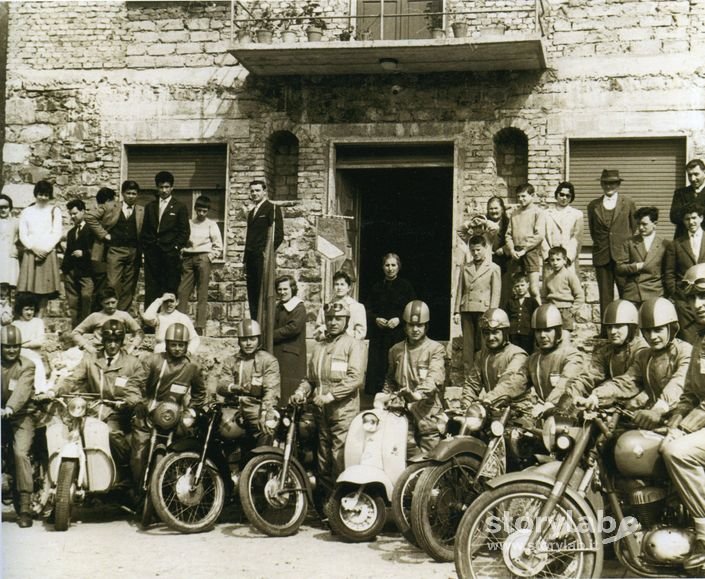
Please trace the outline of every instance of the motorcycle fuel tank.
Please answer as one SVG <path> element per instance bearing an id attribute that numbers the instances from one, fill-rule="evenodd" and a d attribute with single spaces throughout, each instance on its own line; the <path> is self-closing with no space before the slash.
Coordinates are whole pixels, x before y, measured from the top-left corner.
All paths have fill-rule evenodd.
<path id="1" fill-rule="evenodd" d="M 620 435 L 615 445 L 614 456 L 616 465 L 621 475 L 631 477 L 662 478 L 667 476 L 664 462 L 660 453 L 660 447 L 664 437 L 651 431 L 643 430 L 631 430 Z"/>

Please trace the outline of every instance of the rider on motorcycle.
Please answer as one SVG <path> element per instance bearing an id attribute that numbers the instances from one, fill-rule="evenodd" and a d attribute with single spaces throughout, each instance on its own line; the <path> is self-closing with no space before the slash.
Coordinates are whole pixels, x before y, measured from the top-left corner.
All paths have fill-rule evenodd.
<path id="1" fill-rule="evenodd" d="M 498 308 L 490 308 L 479 318 L 484 347 L 476 356 L 472 370 L 465 380 L 460 404 L 465 408 L 478 399 L 485 403 L 491 404 L 499 398 L 505 396 L 517 398 L 526 392 L 528 385 L 527 369 L 528 355 L 523 349 L 509 342 L 508 335 L 510 321 L 505 311 Z"/>
<path id="2" fill-rule="evenodd" d="M 529 358 L 528 365 L 530 381 L 539 400 L 532 410 L 532 416 L 538 417 L 548 410 L 556 406 L 566 392 L 569 383 L 584 371 L 584 360 L 582 355 L 575 347 L 563 341 L 562 327 L 563 323 L 560 311 L 554 304 L 545 304 L 540 306 L 533 312 L 531 324 L 537 349 Z"/>
<path id="3" fill-rule="evenodd" d="M 416 444 L 425 452 L 432 450 L 440 440 L 440 434 L 437 427 L 437 419 L 443 412 L 439 389 L 445 382 L 445 350 L 442 345 L 426 336 L 430 315 L 427 304 L 419 300 L 413 300 L 406 305 L 402 317 L 406 339 L 396 344 L 390 349 L 388 371 L 382 392 L 375 396 L 375 406 L 384 405 L 398 405 L 398 399 L 402 398 L 408 405 L 411 416 L 411 425 L 415 432 Z"/>
<path id="4" fill-rule="evenodd" d="M 602 325 L 606 332 L 607 338 L 607 343 L 597 348 L 594 352 L 590 363 L 583 374 L 579 375 L 571 382 L 569 387 L 574 396 L 587 396 L 598 385 L 609 379 L 624 374 L 632 364 L 638 352 L 649 347 L 638 331 L 638 310 L 632 302 L 622 299 L 611 302 L 605 309 Z"/>
<path id="5" fill-rule="evenodd" d="M 1 387 L 2 392 L 0 416 L 8 421 L 12 430 L 16 485 L 19 496 L 18 518 L 17 523 L 22 528 L 32 527 L 32 520 L 30 502 L 34 484 L 29 454 L 34 436 L 35 427 L 31 412 L 32 407 L 31 398 L 34 392 L 34 378 L 35 368 L 33 363 L 20 355 L 22 337 L 19 328 L 13 325 L 7 325 L 0 328 Z"/>
<path id="6" fill-rule="evenodd" d="M 217 393 L 227 399 L 239 395 L 239 402 L 245 429 L 249 437 L 259 445 L 271 444 L 272 429 L 267 424 L 267 419 L 278 402 L 280 391 L 280 371 L 277 359 L 261 348 L 261 330 L 257 320 L 245 319 L 238 324 L 238 341 L 240 349 L 237 354 L 226 362 L 223 373 L 225 377 L 217 387 Z"/>
<path id="7" fill-rule="evenodd" d="M 360 402 L 359 391 L 362 387 L 365 371 L 365 359 L 361 342 L 346 333 L 346 329 L 350 316 L 347 304 L 340 302 L 331 302 L 324 306 L 326 329 L 325 341 L 315 343 L 309 364 L 307 381 L 302 381 L 291 398 L 294 402 L 303 403 L 313 392 L 313 401 L 316 407 L 316 419 L 319 431 L 318 456 L 318 470 L 322 485 L 327 490 L 332 489 L 337 478 L 344 468 L 344 445 L 346 436 L 353 418 L 360 412 Z"/>
<path id="8" fill-rule="evenodd" d="M 634 407 L 638 403 L 641 408 L 635 412 L 633 421 L 638 428 L 652 429 L 658 426 L 664 415 L 674 408 L 680 399 L 691 356 L 692 346 L 676 337 L 679 328 L 677 315 L 674 305 L 667 299 L 661 297 L 644 301 L 639 311 L 639 326 L 649 347 L 639 352 L 626 372 L 607 381 L 596 387 L 588 397 L 575 402 L 581 406 L 590 407 L 609 406 L 617 400 L 635 399 L 630 403 Z"/>
<path id="9" fill-rule="evenodd" d="M 162 353 L 154 353 L 146 357 L 142 362 L 142 369 L 139 379 L 144 398 L 135 408 L 132 424 L 131 449 L 130 465 L 133 477 L 139 487 L 141 482 L 150 436 L 150 428 L 146 421 L 148 413 L 161 401 L 171 401 L 184 405 L 190 393 L 190 406 L 195 407 L 201 406 L 206 400 L 207 394 L 200 367 L 188 358 L 187 351 L 190 336 L 188 330 L 183 324 L 175 323 L 168 327 L 165 335 L 166 351 Z"/>
<path id="10" fill-rule="evenodd" d="M 58 390 L 57 394 L 76 392 L 100 393 L 101 400 L 121 401 L 128 412 L 119 410 L 113 406 L 102 404 L 90 408 L 90 415 L 106 423 L 110 429 L 110 448 L 117 465 L 127 467 L 129 463 L 130 444 L 126 434 L 128 427 L 129 411 L 141 400 L 140 379 L 142 368 L 138 358 L 126 352 L 124 346 L 126 332 L 123 322 L 111 318 L 102 325 L 100 334 L 103 348 L 96 354 L 85 352 L 81 361 Z M 52 396 L 54 392 L 48 391 L 47 395 Z"/>
<path id="11" fill-rule="evenodd" d="M 675 408 L 669 421 L 669 426 L 677 426 L 686 435 L 674 439 L 668 438 L 662 447 L 661 451 L 672 480 L 679 492 L 681 498 L 693 517 L 696 534 L 696 543 L 684 565 L 688 570 L 705 570 L 705 496 L 703 492 L 705 485 L 705 348 L 702 332 L 695 342 L 686 377 L 683 395 Z M 705 326 L 705 264 L 698 264 L 688 269 L 683 277 L 684 292 L 690 298 L 697 321 L 701 326 Z"/>

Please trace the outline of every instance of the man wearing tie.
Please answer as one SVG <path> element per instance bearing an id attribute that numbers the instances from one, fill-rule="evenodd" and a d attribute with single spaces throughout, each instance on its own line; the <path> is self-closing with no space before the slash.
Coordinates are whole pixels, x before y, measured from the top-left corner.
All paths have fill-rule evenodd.
<path id="1" fill-rule="evenodd" d="M 81 199 L 72 199 L 67 204 L 67 208 L 74 227 L 67 232 L 66 243 L 66 251 L 61 267 L 68 306 L 71 313 L 72 328 L 74 328 L 91 313 L 91 305 L 94 292 L 93 269 L 91 263 L 91 250 L 94 239 L 91 231 L 84 220 L 85 204 Z"/>
<path id="2" fill-rule="evenodd" d="M 702 227 L 704 207 L 692 201 L 683 207 L 683 225 L 685 233 L 674 240 L 667 249 L 665 254 L 664 277 L 665 295 L 673 301 L 676 307 L 680 328 L 679 337 L 692 344 L 697 337 L 699 328 L 696 316 L 689 301 L 683 291 L 681 284 L 685 272 L 694 265 L 705 262 L 705 243 L 703 243 L 703 231 Z"/>
<path id="3" fill-rule="evenodd" d="M 176 294 L 180 282 L 181 266 L 181 250 L 189 241 L 190 229 L 187 207 L 172 197 L 174 178 L 170 172 L 162 171 L 155 176 L 155 181 L 158 191 L 159 199 L 152 201 L 145 207 L 144 220 L 142 231 L 142 245 L 144 249 L 145 284 L 145 303 L 150 304 L 158 297 L 166 293 Z"/>
<path id="4" fill-rule="evenodd" d="M 255 180 L 249 184 L 250 198 L 254 206 L 248 214 L 244 262 L 247 281 L 247 288 L 250 313 L 252 319 L 258 319 L 258 308 L 264 270 L 264 254 L 267 248 L 267 243 L 270 225 L 274 227 L 273 240 L 275 251 L 283 240 L 283 218 L 281 209 L 268 200 L 265 181 Z"/>
<path id="5" fill-rule="evenodd" d="M 670 213 L 670 218 L 672 222 L 676 227 L 674 237 L 675 240 L 686 233 L 683 222 L 684 207 L 689 203 L 696 202 L 701 205 L 705 206 L 705 162 L 700 159 L 693 159 L 686 164 L 686 172 L 690 185 L 685 187 L 674 190 Z"/>

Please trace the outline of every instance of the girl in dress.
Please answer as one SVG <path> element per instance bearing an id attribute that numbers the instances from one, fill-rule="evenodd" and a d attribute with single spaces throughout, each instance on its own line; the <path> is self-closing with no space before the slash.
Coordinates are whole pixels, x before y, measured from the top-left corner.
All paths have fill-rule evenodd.
<path id="1" fill-rule="evenodd" d="M 20 329 L 23 342 L 20 354 L 35 363 L 35 393 L 44 392 L 46 388 L 46 374 L 44 362 L 41 353 L 45 340 L 45 327 L 44 322 L 40 317 L 36 317 L 38 298 L 32 294 L 24 293 L 18 293 L 15 302 L 15 320 L 13 324 Z"/>
<path id="2" fill-rule="evenodd" d="M 19 278 L 17 284 L 17 291 L 30 293 L 37 296 L 39 314 L 43 316 L 48 300 L 59 296 L 60 276 L 56 248 L 62 237 L 62 217 L 60 208 L 53 203 L 53 185 L 47 181 L 43 180 L 37 183 L 34 188 L 35 203 L 24 209 L 19 218 L 19 237 L 24 249 L 20 265 Z"/>
<path id="3" fill-rule="evenodd" d="M 0 194 L 0 315 L 4 326 L 12 321 L 11 298 L 11 292 L 16 286 L 19 273 L 18 251 L 17 244 L 19 237 L 19 227 L 18 220 L 12 216 L 13 203 L 11 198 L 4 194 Z"/>

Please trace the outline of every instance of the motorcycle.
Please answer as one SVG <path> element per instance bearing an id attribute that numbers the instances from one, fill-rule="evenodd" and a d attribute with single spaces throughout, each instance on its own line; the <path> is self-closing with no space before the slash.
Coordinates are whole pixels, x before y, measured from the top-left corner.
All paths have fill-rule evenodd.
<path id="1" fill-rule="evenodd" d="M 466 412 L 447 413 L 447 419 L 439 422 L 439 430 L 445 437 L 434 449 L 422 457 L 427 466 L 419 478 L 412 498 L 410 516 L 411 528 L 417 545 L 437 561 L 453 561 L 454 543 L 458 524 L 466 509 L 484 489 L 484 481 L 503 474 L 507 471 L 521 470 L 537 462 L 536 454 L 544 450 L 539 437 L 527 429 L 516 426 L 507 427 L 511 414 L 511 407 L 505 398 L 496 402 L 492 407 L 477 403 L 470 406 Z M 449 433 L 448 426 L 460 423 L 460 427 L 455 434 Z M 492 421 L 493 412 L 500 414 Z"/>
<path id="2" fill-rule="evenodd" d="M 48 457 L 48 471 L 54 507 L 54 526 L 56 531 L 66 531 L 70 525 L 74 505 L 86 499 L 87 495 L 106 493 L 113 489 L 117 482 L 117 469 L 111 453 L 109 438 L 110 430 L 107 424 L 96 418 L 87 415 L 88 411 L 103 405 L 119 409 L 124 406 L 124 402 L 101 399 L 99 394 L 82 393 L 57 396 L 54 401 L 66 410 L 64 418 L 51 421 L 46 428 L 46 434 Z"/>
<path id="3" fill-rule="evenodd" d="M 313 416 L 301 404 L 289 404 L 282 415 L 275 440 L 283 440 L 283 446 L 260 446 L 253 450 L 254 457 L 248 461 L 240 477 L 239 490 L 240 501 L 247 519 L 255 528 L 269 536 L 289 536 L 296 533 L 305 519 L 309 502 L 313 504 L 316 481 L 313 471 L 315 459 L 315 422 Z"/>
<path id="4" fill-rule="evenodd" d="M 404 409 L 375 409 L 362 412 L 353 419 L 347 435 L 344 451 L 345 470 L 338 476 L 335 488 L 327 506 L 331 530 L 350 542 L 372 541 L 382 529 L 386 521 L 386 506 L 391 502 L 394 487 L 406 466 L 408 420 Z"/>
<path id="5" fill-rule="evenodd" d="M 167 455 L 155 469 L 150 482 L 150 497 L 160 519 L 169 527 L 183 533 L 194 533 L 209 530 L 215 523 L 223 510 L 226 495 L 232 495 L 238 483 L 242 459 L 241 444 L 246 435 L 237 403 L 214 401 L 206 404 L 195 419 L 195 435 L 180 439 L 172 444 Z"/>

